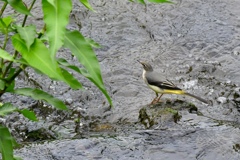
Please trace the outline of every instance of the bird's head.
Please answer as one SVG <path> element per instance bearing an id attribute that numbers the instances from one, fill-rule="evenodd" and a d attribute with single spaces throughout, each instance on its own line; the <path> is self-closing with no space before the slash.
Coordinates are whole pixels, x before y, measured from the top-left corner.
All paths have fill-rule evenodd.
<path id="1" fill-rule="evenodd" d="M 149 72 L 153 71 L 153 69 L 151 65 L 149 63 L 137 60 L 140 64 L 141 63 L 145 71 L 151 71 Z"/>

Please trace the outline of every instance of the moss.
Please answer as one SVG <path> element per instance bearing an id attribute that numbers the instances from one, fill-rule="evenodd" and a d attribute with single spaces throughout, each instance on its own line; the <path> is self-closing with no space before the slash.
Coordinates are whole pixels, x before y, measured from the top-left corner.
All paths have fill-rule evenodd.
<path id="1" fill-rule="evenodd" d="M 47 140 L 51 140 L 56 139 L 56 137 L 50 133 L 50 132 L 43 128 L 40 128 L 40 129 L 29 132 L 26 133 L 26 138 L 27 136 L 26 140 L 29 141 L 33 142 Z"/>
<path id="2" fill-rule="evenodd" d="M 240 152 L 240 144 L 235 144 L 234 143 L 233 148 L 236 152 Z"/>

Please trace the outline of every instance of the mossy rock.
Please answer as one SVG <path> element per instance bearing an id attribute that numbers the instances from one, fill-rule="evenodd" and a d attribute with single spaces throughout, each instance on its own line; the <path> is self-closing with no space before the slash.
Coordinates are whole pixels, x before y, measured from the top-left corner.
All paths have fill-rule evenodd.
<path id="1" fill-rule="evenodd" d="M 167 100 L 165 102 L 155 103 L 157 104 L 149 105 L 145 106 L 139 110 L 139 123 L 145 126 L 146 129 L 154 128 L 160 125 L 162 125 L 172 123 L 176 123 L 181 119 L 182 115 L 178 112 L 182 110 L 187 110 L 191 113 L 196 112 L 198 113 L 198 109 L 194 104 L 185 102 L 186 101 L 178 100 L 173 101 Z"/>

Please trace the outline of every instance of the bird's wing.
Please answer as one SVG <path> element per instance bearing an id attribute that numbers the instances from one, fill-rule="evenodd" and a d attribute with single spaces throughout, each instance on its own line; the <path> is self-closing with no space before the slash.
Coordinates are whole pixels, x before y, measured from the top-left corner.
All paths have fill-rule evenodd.
<path id="1" fill-rule="evenodd" d="M 160 81 L 161 77 L 156 75 L 151 74 L 146 77 L 146 78 L 149 84 L 152 85 L 156 86 L 162 89 L 175 90 L 183 90 L 179 88 L 170 81 L 169 80 L 165 80 L 161 81 L 161 79 Z"/>

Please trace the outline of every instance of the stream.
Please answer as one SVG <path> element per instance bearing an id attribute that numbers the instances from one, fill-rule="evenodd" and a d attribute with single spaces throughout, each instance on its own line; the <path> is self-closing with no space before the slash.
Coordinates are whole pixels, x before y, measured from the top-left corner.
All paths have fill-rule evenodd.
<path id="1" fill-rule="evenodd" d="M 8 116 L 4 121 L 21 146 L 15 150 L 15 155 L 27 160 L 90 160 L 94 159 L 113 160 L 177 160 L 209 160 L 213 159 L 222 160 L 230 159 L 235 160 L 240 159 L 240 42 L 240 0 L 227 1 L 217 0 L 176 0 L 174 4 L 161 4 L 147 3 L 146 6 L 126 0 L 119 1 L 113 0 L 96 0 L 90 2 L 96 12 L 89 11 L 76 0 L 71 15 L 71 20 L 68 28 L 72 30 L 80 30 L 83 35 L 92 39 L 101 44 L 101 48 L 95 49 L 101 68 L 103 79 L 106 87 L 113 100 L 114 107 L 110 108 L 104 96 L 93 84 L 83 77 L 77 76 L 79 80 L 84 86 L 84 90 L 72 90 L 61 82 L 54 82 L 42 75 L 37 74 L 30 69 L 28 70 L 30 77 L 38 82 L 44 90 L 63 100 L 69 107 L 70 111 L 59 111 L 44 103 L 38 102 L 26 97 L 7 94 L 0 98 L 5 102 L 9 101 L 17 105 L 21 108 L 28 108 L 33 110 L 39 118 L 38 123 L 27 120 L 17 112 Z M 156 94 L 148 88 L 142 79 L 142 66 L 136 60 L 148 61 L 155 70 L 161 73 L 179 87 L 191 93 L 211 101 L 213 105 L 206 105 L 195 99 L 185 96 L 165 95 L 161 98 L 162 102 L 154 105 L 149 105 Z M 76 59 L 72 57 L 70 51 L 65 49 L 60 49 L 58 56 L 63 57 L 75 65 L 80 66 Z M 22 74 L 17 80 L 17 87 L 33 86 Z M 39 11 L 36 6 L 33 10 L 34 17 L 27 23 L 35 22 L 42 26 Z"/>

